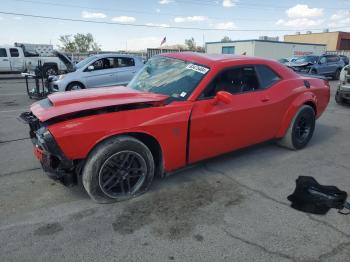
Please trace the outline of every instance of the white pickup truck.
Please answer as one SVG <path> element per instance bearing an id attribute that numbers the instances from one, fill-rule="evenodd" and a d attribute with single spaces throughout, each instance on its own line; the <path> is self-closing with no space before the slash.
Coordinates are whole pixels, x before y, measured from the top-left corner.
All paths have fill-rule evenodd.
<path id="1" fill-rule="evenodd" d="M 41 61 L 45 74 L 52 75 L 56 75 L 62 72 L 67 71 L 67 66 L 63 60 L 57 56 L 40 56 L 37 54 L 33 54 L 26 52 L 20 47 L 4 47 L 0 46 L 0 73 L 4 72 L 32 72 L 38 65 L 39 61 Z"/>

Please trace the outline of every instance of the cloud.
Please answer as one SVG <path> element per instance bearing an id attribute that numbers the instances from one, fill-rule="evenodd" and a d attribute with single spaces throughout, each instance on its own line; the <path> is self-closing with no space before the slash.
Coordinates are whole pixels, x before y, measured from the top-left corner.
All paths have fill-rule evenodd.
<path id="1" fill-rule="evenodd" d="M 186 17 L 176 17 L 174 18 L 174 22 L 178 23 L 187 22 L 202 22 L 208 20 L 208 17 L 204 16 L 190 16 Z"/>
<path id="2" fill-rule="evenodd" d="M 154 37 L 150 36 L 152 37 L 145 37 L 129 39 L 127 40 L 128 50 L 144 50 L 147 48 L 154 48 L 159 47 L 163 37 Z"/>
<path id="3" fill-rule="evenodd" d="M 94 18 L 105 18 L 108 16 L 103 13 L 95 12 L 82 11 L 81 15 L 83 19 L 84 18 L 89 18 L 87 19 Z"/>
<path id="4" fill-rule="evenodd" d="M 298 4 L 293 7 L 286 10 L 286 13 L 289 18 L 302 18 L 319 17 L 323 15 L 323 9 L 321 8 L 309 8 L 308 5 Z"/>
<path id="5" fill-rule="evenodd" d="M 350 28 L 350 11 L 346 10 L 342 10 L 333 14 L 330 18 L 329 28 L 330 27 L 340 27 L 349 26 Z"/>
<path id="6" fill-rule="evenodd" d="M 160 13 L 161 11 L 158 7 L 156 10 L 157 13 Z"/>
<path id="7" fill-rule="evenodd" d="M 215 24 L 212 26 L 216 29 L 233 29 L 237 28 L 234 22 L 230 21 L 226 22 L 223 22 Z"/>
<path id="8" fill-rule="evenodd" d="M 160 0 L 158 3 L 162 5 L 170 4 L 171 3 L 175 1 L 173 0 Z"/>
<path id="9" fill-rule="evenodd" d="M 135 17 L 125 16 L 120 16 L 116 17 L 113 17 L 111 20 L 115 22 L 126 23 L 131 23 L 136 21 L 136 18 Z"/>
<path id="10" fill-rule="evenodd" d="M 3 20 L 3 17 L 0 17 L 0 20 Z"/>
<path id="11" fill-rule="evenodd" d="M 165 27 L 169 27 L 169 25 L 168 24 L 160 23 L 162 24 L 156 23 L 146 23 L 147 26 L 154 26 Z"/>
<path id="12" fill-rule="evenodd" d="M 296 18 L 298 19 L 293 19 L 287 20 L 279 19 L 276 23 L 276 25 L 280 25 L 288 27 L 299 28 L 305 28 L 313 26 L 317 26 L 321 25 L 324 21 L 323 19 L 311 20 L 313 19 L 305 18 Z"/>
<path id="13" fill-rule="evenodd" d="M 231 7 L 235 6 L 237 1 L 235 0 L 223 0 L 222 5 L 224 7 Z"/>
<path id="14" fill-rule="evenodd" d="M 13 18 L 12 16 L 12 19 L 17 20 L 22 20 L 22 17 L 18 16 L 14 16 Z"/>

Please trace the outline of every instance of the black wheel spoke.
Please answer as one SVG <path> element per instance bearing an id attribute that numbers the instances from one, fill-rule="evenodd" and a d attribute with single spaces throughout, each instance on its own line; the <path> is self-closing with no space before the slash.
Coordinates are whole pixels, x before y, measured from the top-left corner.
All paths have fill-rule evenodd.
<path id="1" fill-rule="evenodd" d="M 133 151 L 122 151 L 113 155 L 106 160 L 103 164 L 100 169 L 99 176 L 99 184 L 102 191 L 106 194 L 111 197 L 117 197 L 129 195 L 137 192 L 142 185 L 147 173 L 147 167 L 146 162 L 143 157 L 139 154 Z"/>

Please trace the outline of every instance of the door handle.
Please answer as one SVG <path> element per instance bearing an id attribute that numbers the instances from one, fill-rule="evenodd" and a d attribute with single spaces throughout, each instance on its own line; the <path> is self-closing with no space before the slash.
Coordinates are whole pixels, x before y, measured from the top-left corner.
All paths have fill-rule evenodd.
<path id="1" fill-rule="evenodd" d="M 9 59 L 3 59 L 3 61 L 9 61 Z"/>
<path id="2" fill-rule="evenodd" d="M 267 96 L 265 96 L 261 98 L 262 103 L 263 102 L 267 102 L 270 101 L 270 98 Z"/>

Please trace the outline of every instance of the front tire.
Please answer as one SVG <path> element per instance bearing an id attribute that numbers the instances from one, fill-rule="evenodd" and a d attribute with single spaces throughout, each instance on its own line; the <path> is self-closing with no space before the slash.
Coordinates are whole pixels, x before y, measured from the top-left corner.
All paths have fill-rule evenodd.
<path id="1" fill-rule="evenodd" d="M 278 141 L 278 145 L 294 150 L 298 150 L 304 148 L 308 143 L 311 139 L 314 131 L 315 125 L 315 112 L 311 106 L 307 105 L 303 105 L 298 111 L 292 120 L 287 132 L 283 138 Z"/>
<path id="2" fill-rule="evenodd" d="M 344 102 L 344 100 L 341 96 L 339 92 L 340 91 L 337 91 L 335 96 L 335 100 L 337 104 L 342 105 Z"/>
<path id="3" fill-rule="evenodd" d="M 78 82 L 74 82 L 72 83 L 71 83 L 67 86 L 66 91 L 70 91 L 79 90 L 85 89 L 84 85 Z"/>
<path id="4" fill-rule="evenodd" d="M 84 187 L 91 198 L 98 203 L 108 203 L 125 200 L 138 196 L 147 191 L 152 182 L 154 176 L 155 168 L 154 160 L 151 152 L 145 144 L 134 138 L 127 136 L 122 136 L 109 139 L 96 147 L 89 155 L 83 170 L 82 178 Z"/>

